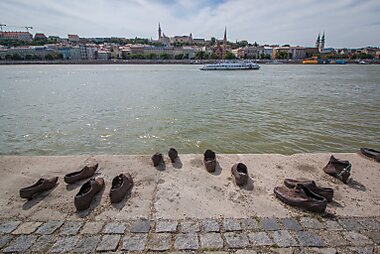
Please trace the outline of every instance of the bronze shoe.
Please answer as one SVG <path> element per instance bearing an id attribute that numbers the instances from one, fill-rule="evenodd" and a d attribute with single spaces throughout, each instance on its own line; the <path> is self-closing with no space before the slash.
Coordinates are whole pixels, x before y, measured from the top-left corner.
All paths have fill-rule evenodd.
<path id="1" fill-rule="evenodd" d="M 380 162 L 380 151 L 374 150 L 375 149 L 365 148 L 361 148 L 360 151 L 362 154 L 366 156 L 375 160 L 375 161 Z"/>
<path id="2" fill-rule="evenodd" d="M 151 159 L 152 159 L 154 167 L 158 167 L 164 165 L 163 155 L 162 154 L 157 152 L 157 153 L 154 154 Z"/>
<path id="3" fill-rule="evenodd" d="M 274 188 L 274 192 L 277 198 L 283 202 L 291 206 L 297 207 L 307 211 L 317 212 L 322 213 L 325 211 L 327 204 L 327 200 L 322 196 L 316 194 L 303 185 L 298 184 L 292 189 L 283 186 Z"/>
<path id="4" fill-rule="evenodd" d="M 305 179 L 306 180 L 299 180 L 289 179 L 285 179 L 284 182 L 285 186 L 286 186 L 289 188 L 293 188 L 298 184 L 302 185 L 306 187 L 316 194 L 325 197 L 328 202 L 331 202 L 333 198 L 333 190 L 332 188 L 328 188 L 318 187 L 314 181 Z"/>
<path id="5" fill-rule="evenodd" d="M 111 189 L 109 194 L 112 203 L 117 203 L 123 200 L 128 191 L 132 188 L 133 184 L 133 180 L 131 175 L 128 173 L 124 174 L 121 174 L 117 176 L 113 179 Z"/>
<path id="6" fill-rule="evenodd" d="M 171 161 L 173 164 L 178 157 L 178 151 L 177 153 L 176 149 L 172 148 L 170 148 L 168 152 L 168 155 L 171 160 Z"/>
<path id="7" fill-rule="evenodd" d="M 90 157 L 92 158 L 88 158 L 84 163 L 85 164 L 82 168 L 81 170 L 67 174 L 64 177 L 64 181 L 69 184 L 88 178 L 94 175 L 95 172 L 98 167 L 98 162 L 94 159 L 96 158 Z"/>
<path id="8" fill-rule="evenodd" d="M 215 172 L 216 166 L 216 153 L 211 150 L 206 150 L 204 154 L 204 163 L 207 171 L 211 173 L 214 172 Z"/>
<path id="9" fill-rule="evenodd" d="M 20 197 L 23 198 L 30 200 L 31 199 L 37 194 L 41 192 L 49 190 L 55 187 L 57 183 L 58 179 L 58 177 L 54 177 L 49 179 L 41 178 L 34 184 L 30 186 L 20 189 Z"/>
<path id="10" fill-rule="evenodd" d="M 87 181 L 87 182 L 83 184 L 78 193 L 75 197 L 74 202 L 77 211 L 80 211 L 88 209 L 95 195 L 103 189 L 105 185 L 104 183 L 104 179 L 100 177 L 99 177 L 95 179 L 93 178 Z"/>
<path id="11" fill-rule="evenodd" d="M 324 172 L 336 178 L 340 179 L 343 183 L 347 183 L 350 175 L 350 173 L 352 166 L 350 162 L 346 160 L 339 160 L 337 159 L 332 155 L 327 165 L 323 168 Z"/>
<path id="12" fill-rule="evenodd" d="M 247 167 L 245 164 L 241 163 L 236 163 L 238 164 L 234 164 L 231 169 L 231 172 L 235 179 L 236 184 L 240 186 L 242 186 L 246 184 L 248 179 L 248 174 Z"/>

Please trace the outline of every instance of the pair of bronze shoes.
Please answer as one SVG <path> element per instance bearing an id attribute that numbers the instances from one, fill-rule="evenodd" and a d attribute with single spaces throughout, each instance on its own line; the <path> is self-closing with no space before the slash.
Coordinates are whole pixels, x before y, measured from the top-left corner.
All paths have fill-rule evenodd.
<path id="1" fill-rule="evenodd" d="M 52 189 L 57 185 L 58 177 L 55 177 L 47 179 L 45 178 L 40 178 L 36 183 L 30 186 L 26 187 L 20 189 L 19 194 L 20 192 L 20 197 L 23 198 L 30 200 L 34 198 L 36 196 L 41 193 Z"/>
<path id="2" fill-rule="evenodd" d="M 104 180 L 101 176 L 97 178 L 93 178 L 83 184 L 79 191 L 76 195 L 74 199 L 74 203 L 77 211 L 85 210 L 89 208 L 95 195 L 101 191 L 105 186 Z M 133 181 L 132 176 L 128 173 L 124 174 L 120 174 L 113 179 L 112 184 L 109 195 L 110 197 L 111 203 L 118 203 L 123 200 L 127 193 L 133 186 Z"/>
<path id="3" fill-rule="evenodd" d="M 248 180 L 248 172 L 247 167 L 245 164 L 241 163 L 237 163 L 233 165 L 231 169 L 231 173 L 234 178 L 236 183 L 238 186 L 242 186 L 246 184 Z"/>
<path id="4" fill-rule="evenodd" d="M 310 180 L 302 180 L 284 179 L 284 186 L 275 187 L 274 190 L 275 196 L 283 202 L 289 205 L 300 208 L 304 210 L 309 211 L 323 213 L 325 210 L 328 202 L 331 202 L 333 198 L 333 188 L 328 188 L 318 187 L 314 181 Z"/>
<path id="5" fill-rule="evenodd" d="M 328 163 L 323 169 L 324 172 L 340 180 L 344 183 L 347 184 L 349 179 L 352 166 L 350 162 L 346 160 L 340 160 L 336 158 L 332 155 L 330 158 Z"/>
<path id="6" fill-rule="evenodd" d="M 360 151 L 363 155 L 370 158 L 376 160 L 374 161 L 380 162 L 380 151 L 374 150 L 376 149 L 365 148 L 361 148 Z"/>
<path id="7" fill-rule="evenodd" d="M 204 164 L 207 171 L 211 173 L 215 172 L 216 168 L 216 153 L 209 149 L 205 151 L 204 156 Z"/>
<path id="8" fill-rule="evenodd" d="M 152 159 L 154 167 L 163 167 L 165 164 L 163 156 L 161 153 L 158 152 L 154 154 L 151 159 Z M 168 152 L 168 155 L 172 163 L 175 163 L 178 157 L 178 153 L 176 149 L 172 148 L 170 148 Z"/>

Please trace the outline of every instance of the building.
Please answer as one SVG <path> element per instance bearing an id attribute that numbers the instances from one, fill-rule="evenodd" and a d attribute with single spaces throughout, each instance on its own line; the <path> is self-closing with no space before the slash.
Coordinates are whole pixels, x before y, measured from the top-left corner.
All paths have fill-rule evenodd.
<path id="1" fill-rule="evenodd" d="M 78 42 L 80 41 L 80 40 L 79 36 L 76 34 L 68 34 L 68 38 L 69 42 L 75 42 L 73 43 Z"/>
<path id="2" fill-rule="evenodd" d="M 34 37 L 34 40 L 47 40 L 47 37 L 42 33 L 36 33 Z"/>
<path id="3" fill-rule="evenodd" d="M 319 33 L 316 41 L 315 46 L 321 54 L 324 50 L 325 44 L 325 33 L 324 31 L 321 39 L 320 35 Z"/>
<path id="4" fill-rule="evenodd" d="M 17 32 L 0 32 L 0 39 L 11 39 L 23 41 L 32 41 L 33 39 L 33 35 L 28 32 L 19 32 L 15 31 Z"/>
<path id="5" fill-rule="evenodd" d="M 302 59 L 306 58 L 306 49 L 303 47 L 298 46 L 292 47 L 288 46 L 290 47 L 285 46 L 287 47 L 274 47 L 272 53 L 272 58 L 281 59 L 291 59 L 295 60 Z"/>
<path id="6" fill-rule="evenodd" d="M 222 41 L 217 40 L 215 41 L 215 45 L 213 47 L 213 52 L 219 59 L 223 59 L 225 57 L 227 50 L 227 31 L 225 26 L 225 29 L 223 39 Z"/>

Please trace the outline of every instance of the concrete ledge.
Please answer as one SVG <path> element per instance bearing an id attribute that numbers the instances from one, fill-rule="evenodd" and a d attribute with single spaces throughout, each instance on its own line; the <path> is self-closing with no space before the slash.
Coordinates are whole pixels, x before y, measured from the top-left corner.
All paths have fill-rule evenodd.
<path id="1" fill-rule="evenodd" d="M 0 218 L 18 218 L 22 220 L 41 221 L 64 220 L 125 220 L 141 218 L 155 219 L 173 219 L 177 220 L 187 218 L 201 219 L 208 218 L 224 218 L 275 217 L 281 218 L 303 216 L 309 214 L 283 204 L 273 196 L 273 187 L 283 184 L 284 178 L 309 178 L 315 180 L 318 185 L 333 188 L 335 193 L 333 202 L 328 205 L 327 211 L 337 216 L 364 217 L 380 216 L 380 190 L 378 186 L 380 179 L 380 164 L 357 154 L 334 154 L 337 158 L 349 160 L 352 164 L 352 182 L 347 185 L 325 174 L 322 169 L 328 161 L 331 154 L 321 153 L 317 154 L 297 154 L 289 156 L 273 154 L 256 154 L 216 155 L 220 166 L 215 174 L 210 174 L 204 168 L 201 154 L 180 155 L 183 166 L 179 169 L 175 168 L 166 157 L 166 170 L 158 171 L 151 164 L 150 156 L 114 155 L 103 155 L 95 156 L 101 165 L 96 174 L 105 178 L 106 186 L 104 192 L 93 203 L 89 210 L 81 213 L 76 213 L 73 200 L 83 181 L 68 187 L 63 181 L 64 175 L 77 169 L 87 156 L 38 157 L 20 156 L 0 156 L 0 203 L 1 207 Z M 108 195 L 112 178 L 121 172 L 130 172 L 135 180 L 135 185 L 130 196 L 119 204 L 111 205 Z M 56 176 L 60 177 L 58 186 L 45 196 L 30 201 L 22 200 L 19 196 L 19 188 L 33 184 L 40 177 Z M 247 164 L 251 180 L 248 186 L 241 188 L 235 185 L 230 176 L 230 168 L 236 161 Z"/>

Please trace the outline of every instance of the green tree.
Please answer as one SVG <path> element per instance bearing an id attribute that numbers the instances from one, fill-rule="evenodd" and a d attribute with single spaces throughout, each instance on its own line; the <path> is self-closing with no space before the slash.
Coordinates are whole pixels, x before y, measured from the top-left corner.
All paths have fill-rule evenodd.
<path id="1" fill-rule="evenodd" d="M 237 57 L 231 52 L 226 52 L 225 57 L 223 58 L 227 59 L 231 59 L 229 60 L 234 59 Z"/>
<path id="2" fill-rule="evenodd" d="M 195 53 L 195 59 L 206 59 L 207 57 L 206 52 L 204 51 L 199 51 Z"/>
<path id="3" fill-rule="evenodd" d="M 163 53 L 160 55 L 160 59 L 164 59 L 165 60 L 170 58 L 169 54 L 165 53 Z"/>
<path id="4" fill-rule="evenodd" d="M 12 55 L 8 54 L 6 55 L 5 56 L 5 60 L 12 60 Z"/>
<path id="5" fill-rule="evenodd" d="M 175 59 L 179 60 L 184 59 L 184 54 L 177 54 L 179 55 L 175 55 Z"/>
<path id="6" fill-rule="evenodd" d="M 21 55 L 17 53 L 15 53 L 14 55 L 13 53 L 12 60 L 22 60 L 25 58 L 21 57 Z"/>

